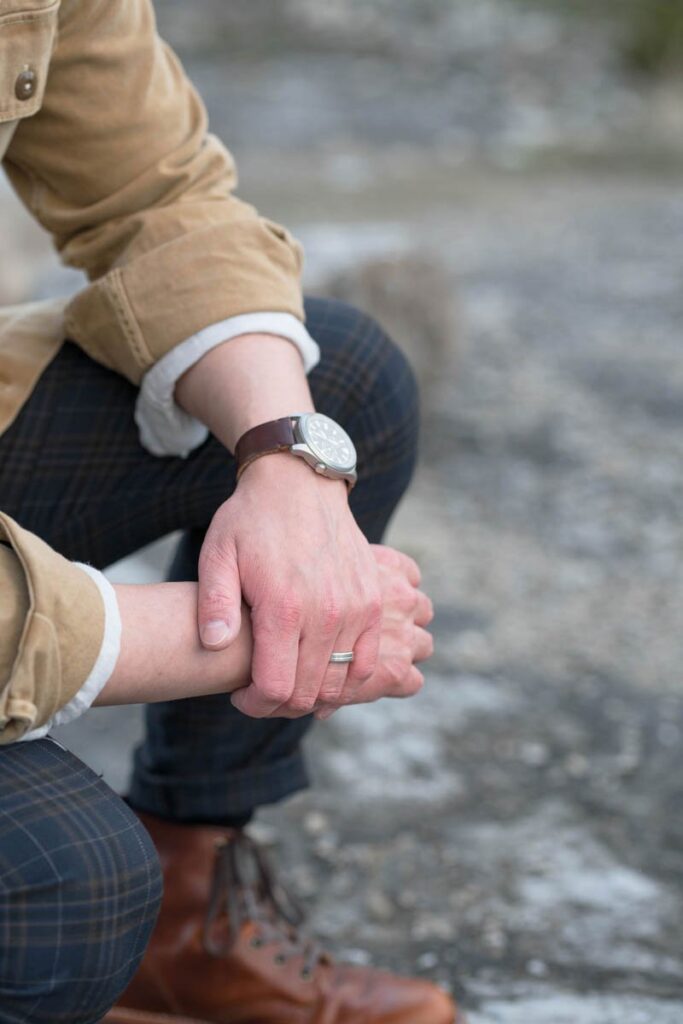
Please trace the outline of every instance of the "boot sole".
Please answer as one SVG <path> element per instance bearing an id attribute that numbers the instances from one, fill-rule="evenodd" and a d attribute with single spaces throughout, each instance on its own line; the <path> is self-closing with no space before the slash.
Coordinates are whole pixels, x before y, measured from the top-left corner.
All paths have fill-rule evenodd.
<path id="1" fill-rule="evenodd" d="M 177 1015 L 160 1014 L 122 1008 L 115 1008 L 109 1012 L 99 1024 L 210 1024 L 210 1022 L 202 1021 L 195 1018 L 190 1018 Z M 453 1020 L 453 1024 L 468 1024 L 467 1019 L 464 1014 L 460 1011 Z"/>
<path id="2" fill-rule="evenodd" d="M 133 1009 L 113 1008 L 99 1024 L 207 1024 L 207 1022 L 196 1019 L 178 1015 L 171 1015 L 163 1013 L 151 1013 Z"/>

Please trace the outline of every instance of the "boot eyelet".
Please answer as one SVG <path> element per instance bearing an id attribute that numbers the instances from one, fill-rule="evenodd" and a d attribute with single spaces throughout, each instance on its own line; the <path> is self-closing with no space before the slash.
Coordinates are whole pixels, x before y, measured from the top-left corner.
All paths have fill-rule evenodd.
<path id="1" fill-rule="evenodd" d="M 313 973 L 310 968 L 303 968 L 300 973 L 301 980 L 308 981 L 312 980 Z"/>
<path id="2" fill-rule="evenodd" d="M 286 962 L 286 957 L 282 954 L 277 954 L 274 958 L 274 962 L 279 965 L 284 965 Z"/>
<path id="3" fill-rule="evenodd" d="M 264 940 L 257 936 L 254 936 L 251 940 L 250 944 L 252 948 L 259 949 L 264 945 Z"/>

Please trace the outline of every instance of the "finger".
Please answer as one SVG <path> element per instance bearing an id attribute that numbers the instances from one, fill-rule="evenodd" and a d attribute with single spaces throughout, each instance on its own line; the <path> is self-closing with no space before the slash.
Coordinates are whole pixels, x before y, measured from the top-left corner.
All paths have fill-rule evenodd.
<path id="1" fill-rule="evenodd" d="M 421 627 L 427 626 L 432 620 L 434 616 L 434 609 L 431 599 L 421 591 L 418 591 L 418 595 L 414 615 L 415 624 Z"/>
<path id="2" fill-rule="evenodd" d="M 337 707 L 342 703 L 342 695 L 345 690 L 349 676 L 349 664 L 332 664 L 327 670 L 324 676 L 315 699 L 315 703 L 319 702 Z"/>
<path id="3" fill-rule="evenodd" d="M 364 611 L 364 628 L 360 634 L 358 625 L 353 631 L 342 631 L 337 638 L 333 649 L 338 652 L 353 652 L 353 661 L 346 666 L 340 665 L 329 665 L 318 694 L 318 700 L 333 705 L 353 703 L 356 689 L 373 675 L 376 668 L 379 654 L 382 616 L 382 597 L 378 594 L 367 600 Z M 345 667 L 347 672 L 339 672 L 335 670 Z"/>
<path id="4" fill-rule="evenodd" d="M 352 674 L 354 670 L 358 644 L 356 631 L 339 634 L 332 647 L 334 652 L 354 652 L 354 662 L 338 664 L 328 662 L 327 666 L 317 694 L 317 701 L 332 706 L 339 706 L 342 702 L 342 695 L 347 688 L 347 684 L 353 680 Z"/>
<path id="5" fill-rule="evenodd" d="M 315 718 L 322 721 L 327 720 L 332 717 L 339 708 L 332 708 L 324 706 L 321 706 L 321 708 L 315 711 Z"/>
<path id="6" fill-rule="evenodd" d="M 413 662 L 420 662 L 429 659 L 432 655 L 434 651 L 434 643 L 432 634 L 421 628 L 416 627 L 415 632 Z"/>
<path id="7" fill-rule="evenodd" d="M 255 718 L 274 717 L 288 717 L 278 713 L 286 706 L 293 692 L 299 654 L 300 629 L 292 623 L 287 627 L 276 628 L 277 618 L 267 613 L 252 612 L 253 647 L 251 676 L 252 680 L 248 686 L 234 692 L 231 697 L 233 705 L 245 714 Z"/>
<path id="8" fill-rule="evenodd" d="M 359 636 L 354 649 L 354 660 L 349 667 L 349 671 L 347 679 L 347 687 L 365 683 L 373 674 L 376 670 L 379 656 L 381 633 L 381 609 L 371 625 Z"/>
<path id="9" fill-rule="evenodd" d="M 374 557 L 379 564 L 398 570 L 404 575 L 413 586 L 418 587 L 421 581 L 421 572 L 417 564 L 414 559 L 402 552 L 386 545 L 371 545 Z"/>
<path id="10" fill-rule="evenodd" d="M 396 693 L 395 696 L 402 699 L 414 696 L 423 688 L 425 680 L 424 675 L 413 665 L 404 680 L 399 693 Z"/>
<path id="11" fill-rule="evenodd" d="M 387 697 L 394 699 L 403 699 L 417 694 L 422 688 L 424 684 L 424 674 L 413 664 L 389 685 L 384 681 L 371 681 L 365 686 L 358 687 L 353 702 L 359 704 L 372 703 Z M 315 713 L 316 719 L 326 720 L 338 708 L 321 702 L 316 706 Z"/>
<path id="12" fill-rule="evenodd" d="M 424 675 L 413 664 L 401 679 L 396 682 L 386 696 L 396 699 L 404 699 L 416 695 L 422 688 L 424 684 Z"/>
<path id="13" fill-rule="evenodd" d="M 239 634 L 241 626 L 241 607 L 242 599 L 240 578 L 235 548 L 231 548 L 226 551 L 220 551 L 205 543 L 200 555 L 198 578 L 198 629 L 201 642 L 204 647 L 211 650 L 221 650 L 233 642 Z"/>
<path id="14" fill-rule="evenodd" d="M 287 707 L 296 714 L 312 713 L 318 701 L 328 702 L 328 698 L 334 698 L 343 688 L 348 672 L 348 663 L 330 664 L 330 657 L 333 652 L 352 651 L 355 636 L 347 631 L 338 634 L 338 616 L 328 610 L 308 635 L 303 634 L 300 647 L 295 686 Z"/>

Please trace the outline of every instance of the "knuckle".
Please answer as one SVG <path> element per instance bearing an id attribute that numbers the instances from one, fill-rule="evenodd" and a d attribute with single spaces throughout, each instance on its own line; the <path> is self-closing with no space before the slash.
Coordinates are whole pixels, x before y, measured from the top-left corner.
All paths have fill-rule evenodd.
<path id="1" fill-rule="evenodd" d="M 392 591 L 392 598 L 397 608 L 404 613 L 409 614 L 414 611 L 416 600 L 416 590 L 403 580 L 400 579 L 395 581 Z"/>
<path id="2" fill-rule="evenodd" d="M 423 688 L 425 681 L 424 675 L 419 670 L 415 670 L 411 677 L 407 691 L 407 695 L 413 696 L 419 692 Z"/>
<path id="3" fill-rule="evenodd" d="M 347 706 L 351 704 L 357 703 L 359 691 L 359 687 L 352 681 L 347 680 L 345 686 L 333 696 L 329 702 L 334 704 L 337 707 Z"/>
<path id="4" fill-rule="evenodd" d="M 294 693 L 287 702 L 287 710 L 295 716 L 301 716 L 309 714 L 313 711 L 315 704 L 315 698 L 310 695 Z"/>
<path id="5" fill-rule="evenodd" d="M 339 708 L 349 706 L 359 702 L 358 697 L 358 691 L 354 690 L 350 690 L 341 694 L 333 701 L 334 705 Z"/>
<path id="6" fill-rule="evenodd" d="M 393 656 L 386 659 L 384 667 L 386 676 L 390 685 L 397 686 L 401 684 L 405 677 L 406 673 L 406 666 L 405 662 L 401 657 Z"/>
<path id="7" fill-rule="evenodd" d="M 404 667 L 406 673 L 410 671 L 413 666 L 415 660 L 414 655 L 414 645 L 411 643 L 405 645 L 401 651 L 400 654 Z"/>
<path id="8" fill-rule="evenodd" d="M 272 713 L 272 709 L 268 706 L 255 705 L 250 708 L 247 713 L 249 717 L 257 719 L 267 719 Z"/>
<path id="9" fill-rule="evenodd" d="M 420 568 L 415 560 L 409 556 L 405 556 L 408 560 L 409 567 L 417 586 L 419 586 L 421 582 L 422 578 L 422 574 Z"/>
<path id="10" fill-rule="evenodd" d="M 371 661 L 368 657 L 367 659 L 359 659 L 355 666 L 354 665 L 353 677 L 357 682 L 365 682 L 372 677 L 376 666 L 377 658 Z"/>
<path id="11" fill-rule="evenodd" d="M 400 653 L 406 658 L 412 650 L 416 636 L 416 631 L 412 622 L 404 622 L 401 626 L 398 638 Z"/>
<path id="12" fill-rule="evenodd" d="M 396 549 L 392 547 L 384 547 L 383 549 L 384 559 L 387 565 L 388 565 L 393 569 L 401 571 L 402 565 L 402 554 Z"/>
<path id="13" fill-rule="evenodd" d="M 356 681 L 365 683 L 373 674 L 376 669 L 379 658 L 379 653 L 376 647 L 374 649 L 364 651 L 358 654 L 348 675 Z"/>
<path id="14" fill-rule="evenodd" d="M 343 615 L 341 606 L 335 598 L 329 597 L 323 602 L 319 617 L 320 629 L 325 636 L 336 636 L 343 619 Z"/>
<path id="15" fill-rule="evenodd" d="M 278 626 L 286 630 L 292 630 L 298 628 L 301 624 L 303 617 L 303 605 L 299 596 L 292 593 L 286 593 L 279 600 L 275 617 Z"/>
<path id="16" fill-rule="evenodd" d="M 260 688 L 263 699 L 270 703 L 283 704 L 288 702 L 291 694 L 291 685 L 285 680 L 270 680 Z"/>
<path id="17" fill-rule="evenodd" d="M 218 611 L 223 609 L 229 600 L 229 596 L 223 588 L 211 586 L 202 592 L 201 599 L 201 605 L 203 612 L 209 614 L 214 610 Z"/>
<path id="18" fill-rule="evenodd" d="M 200 576 L 204 573 L 211 573 L 225 568 L 226 563 L 232 562 L 232 557 L 230 549 L 227 546 L 223 547 L 213 542 L 206 541 L 203 546 L 200 553 L 198 566 Z"/>
<path id="19" fill-rule="evenodd" d="M 374 625 L 380 622 L 382 616 L 383 606 L 382 598 L 380 593 L 377 592 L 370 595 L 366 604 L 366 613 L 368 621 Z"/>
<path id="20" fill-rule="evenodd" d="M 331 704 L 338 705 L 341 701 L 341 692 L 339 687 L 323 687 L 318 696 L 318 701 L 319 701 L 325 704 Z"/>

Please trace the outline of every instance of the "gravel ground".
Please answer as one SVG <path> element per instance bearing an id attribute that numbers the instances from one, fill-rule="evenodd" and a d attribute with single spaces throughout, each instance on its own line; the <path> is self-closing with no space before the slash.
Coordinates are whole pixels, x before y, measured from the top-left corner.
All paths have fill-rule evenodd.
<path id="1" fill-rule="evenodd" d="M 215 126 L 237 145 L 246 195 L 296 230 L 307 246 L 309 288 L 323 291 L 337 274 L 381 257 L 431 261 L 455 298 L 455 326 L 445 342 L 420 349 L 420 293 L 403 328 L 409 349 L 438 370 L 426 398 L 422 468 L 389 539 L 418 557 L 437 607 L 437 650 L 424 692 L 415 700 L 346 710 L 316 730 L 309 744 L 315 789 L 261 815 L 255 830 L 279 857 L 291 886 L 310 907 L 314 929 L 344 955 L 439 979 L 464 1000 L 474 1024 L 678 1024 L 683 1018 L 683 689 L 681 685 L 683 384 L 681 266 L 683 191 L 671 149 L 633 145 L 657 121 L 648 100 L 607 67 L 604 38 L 535 11 L 511 22 L 505 3 L 487 2 L 470 21 L 461 2 L 430 4 L 439 25 L 455 26 L 461 43 L 449 72 L 449 46 L 429 51 L 421 34 L 384 29 L 386 10 L 378 3 L 362 34 L 341 32 L 348 0 L 320 6 L 288 0 L 277 32 L 294 25 L 309 60 L 265 53 L 263 32 L 243 26 L 251 47 L 223 68 L 195 38 L 185 54 L 205 89 Z M 0 190 L 2 295 L 45 294 L 74 285 Z M 118 789 L 126 788 L 127 750 L 141 734 L 138 708 L 94 712 L 61 735 Z M 161 579 L 171 541 L 111 570 L 114 579 Z M 181 5 L 169 0 L 160 7 L 170 31 L 188 38 Z M 550 172 L 548 153 L 574 151 Z M 342 35 L 349 60 L 330 52 Z M 586 152 L 601 159 L 587 170 Z"/>
<path id="2" fill-rule="evenodd" d="M 402 226 L 408 238 L 418 230 L 452 271 L 463 335 L 426 418 L 423 464 L 416 485 L 393 526 L 391 540 L 418 557 L 437 605 L 437 651 L 424 693 L 414 701 L 347 710 L 317 731 L 310 745 L 316 788 L 283 807 L 263 813 L 260 837 L 278 848 L 295 891 L 310 904 L 314 928 L 339 951 L 439 979 L 465 999 L 475 1023 L 674 1024 L 683 1015 L 682 796 L 683 692 L 681 688 L 681 485 L 683 369 L 678 336 L 683 310 L 672 255 L 683 227 L 683 190 L 669 182 L 480 178 L 459 184 L 441 210 L 429 202 Z M 140 729 L 134 711 L 99 712 L 69 731 L 69 740 L 121 787 L 125 774 L 120 741 Z M 311 264 L 328 266 L 354 250 L 355 226 L 342 219 L 325 230 L 300 222 Z M 169 545 L 149 554 L 144 572 L 160 573 Z M 400 247 L 398 222 L 387 220 L 378 233 Z M 142 571 L 138 564 L 117 566 L 116 579 Z"/>

